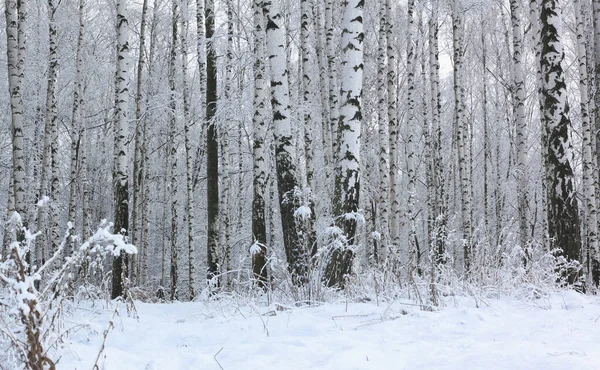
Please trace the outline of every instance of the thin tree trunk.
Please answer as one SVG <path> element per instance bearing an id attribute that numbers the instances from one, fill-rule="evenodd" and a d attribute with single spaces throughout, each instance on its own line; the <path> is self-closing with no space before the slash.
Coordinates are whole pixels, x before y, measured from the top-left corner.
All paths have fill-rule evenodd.
<path id="1" fill-rule="evenodd" d="M 258 286 L 262 288 L 266 286 L 268 280 L 266 260 L 267 241 L 265 198 L 267 194 L 269 167 L 268 162 L 268 145 L 265 141 L 267 130 L 268 113 L 267 109 L 268 83 L 266 76 L 266 67 L 264 61 L 266 56 L 265 47 L 265 25 L 263 13 L 263 0 L 254 0 L 253 5 L 254 37 L 254 96 L 253 105 L 254 109 L 253 120 L 253 188 L 252 223 L 253 245 L 251 249 L 252 267 L 254 278 L 257 282 Z"/>
<path id="2" fill-rule="evenodd" d="M 207 241 L 207 266 L 208 272 L 207 279 L 217 286 L 219 285 L 218 277 L 219 271 L 218 244 L 219 246 L 219 183 L 218 185 L 219 150 L 217 132 L 215 124 L 215 119 L 217 99 L 217 69 L 216 52 L 213 37 L 215 31 L 214 0 L 206 0 L 205 5 L 205 30 L 206 39 L 210 41 L 207 47 L 206 67 L 207 71 L 206 98 L 206 115 L 207 137 L 206 155 L 207 165 L 207 220 L 208 224 Z"/>
<path id="3" fill-rule="evenodd" d="M 178 198 L 177 189 L 178 185 L 177 180 L 178 175 L 177 170 L 177 147 L 175 139 L 177 131 L 177 118 L 176 87 L 176 70 L 178 39 L 178 23 L 179 11 L 178 4 L 180 0 L 172 0 L 172 34 L 168 76 L 168 81 L 170 92 L 170 121 L 168 139 L 168 152 L 170 168 L 170 181 L 169 185 L 170 193 L 171 218 L 170 237 L 170 297 L 171 301 L 178 299 L 178 257 L 177 224 L 178 226 L 177 204 Z"/>
<path id="4" fill-rule="evenodd" d="M 580 111 L 581 115 L 583 140 L 582 144 L 583 166 L 583 182 L 584 202 L 586 210 L 585 215 L 585 249 L 588 259 L 586 262 L 588 280 L 598 286 L 600 276 L 598 270 L 599 266 L 597 206 L 595 173 L 594 168 L 592 125 L 590 119 L 588 103 L 589 102 L 588 71 L 586 56 L 586 45 L 584 25 L 584 18 L 582 10 L 582 5 L 579 0 L 574 0 L 576 23 L 577 45 L 579 68 Z"/>
<path id="5" fill-rule="evenodd" d="M 516 135 L 517 162 L 516 171 L 517 178 L 516 189 L 518 209 L 519 225 L 519 234 L 520 246 L 525 251 L 526 261 L 529 257 L 528 202 L 527 159 L 527 124 L 525 114 L 525 84 L 523 68 L 523 52 L 521 23 L 521 9 L 520 0 L 510 0 L 513 49 L 513 75 L 512 94 Z"/>
<path id="6" fill-rule="evenodd" d="M 143 85 L 144 79 L 144 66 L 146 62 L 146 28 L 148 4 L 148 0 L 143 0 L 140 26 L 139 49 L 137 68 L 137 75 L 136 96 L 135 101 L 136 107 L 135 120 L 136 124 L 134 149 L 133 176 L 132 182 L 133 196 L 132 213 L 131 217 L 132 225 L 131 243 L 138 246 L 139 253 L 136 257 L 132 259 L 132 280 L 139 284 L 139 266 L 143 255 L 144 255 L 142 235 L 143 233 L 140 229 L 140 220 L 143 216 L 142 210 L 143 206 L 143 196 L 144 188 L 143 181 L 145 171 L 143 157 L 143 153 L 145 145 L 143 131 L 144 133 L 146 121 L 143 116 L 146 101 L 144 97 Z"/>
<path id="7" fill-rule="evenodd" d="M 184 124 L 185 158 L 186 168 L 186 200 L 187 226 L 188 272 L 189 298 L 192 302 L 197 295 L 196 286 L 195 231 L 194 227 L 195 219 L 194 197 L 192 180 L 193 168 L 193 159 L 192 144 L 190 138 L 191 121 L 190 106 L 190 91 L 188 81 L 188 45 L 187 41 L 188 31 L 188 0 L 181 0 L 181 47 L 182 79 Z"/>
<path id="8" fill-rule="evenodd" d="M 230 124 L 233 120 L 232 109 L 226 108 L 224 111 L 226 119 L 219 121 L 218 125 L 221 142 L 221 166 L 223 174 L 220 201 L 220 216 L 221 244 L 223 260 L 222 272 L 223 276 L 223 282 L 226 287 L 230 288 L 230 279 L 229 272 L 231 269 L 231 238 L 230 199 L 232 182 L 230 174 L 231 152 L 230 137 L 229 133 L 230 129 Z M 233 37 L 234 37 L 232 0 L 226 0 L 227 8 L 227 42 L 225 70 L 225 83 L 223 88 L 225 97 L 225 104 L 232 104 L 233 72 Z"/>
<path id="9" fill-rule="evenodd" d="M 376 199 L 376 208 L 378 219 L 378 228 L 379 238 L 375 238 L 375 243 L 373 253 L 373 262 L 377 264 L 386 260 L 387 254 L 387 248 L 389 244 L 389 208 L 390 180 L 389 157 L 388 105 L 387 96 L 387 48 L 386 21 L 387 7 L 385 1 L 380 1 L 379 13 L 380 19 L 378 42 L 378 76 L 377 80 L 378 98 L 378 126 L 379 148 L 379 195 Z"/>
<path id="10" fill-rule="evenodd" d="M 408 15 L 406 36 L 407 48 L 407 116 L 408 116 L 405 135 L 406 139 L 407 187 L 407 199 L 406 222 L 408 229 L 408 236 L 409 274 L 412 274 L 412 270 L 416 268 L 418 256 L 416 249 L 416 230 L 414 222 L 414 214 L 416 191 L 416 180 L 415 157 L 416 155 L 414 147 L 415 134 L 417 123 L 415 96 L 416 92 L 415 76 L 416 70 L 416 50 L 414 38 L 415 34 L 414 7 L 415 3 L 414 0 L 408 0 L 407 11 Z"/>
<path id="11" fill-rule="evenodd" d="M 11 116 L 12 162 L 12 173 L 11 177 L 14 199 L 14 212 L 11 216 L 16 230 L 17 241 L 23 241 L 24 233 L 20 226 L 26 227 L 25 200 L 26 187 L 25 178 L 25 167 L 23 133 L 24 122 L 23 91 L 23 78 L 25 46 L 24 34 L 25 20 L 25 5 L 16 0 L 6 0 L 5 4 L 7 47 L 8 86 L 10 98 Z"/>
<path id="12" fill-rule="evenodd" d="M 445 189 L 444 172 L 442 157 L 441 101 L 440 80 L 439 71 L 440 69 L 438 39 L 439 27 L 438 22 L 439 0 L 433 0 L 432 5 L 432 14 L 429 26 L 429 51 L 431 95 L 432 123 L 432 166 L 433 170 L 432 178 L 433 182 L 432 186 L 435 188 L 434 203 L 434 210 L 432 224 L 433 233 L 432 238 L 435 244 L 435 261 L 437 265 L 446 263 L 446 242 L 447 232 L 446 228 L 447 218 L 446 210 L 447 212 Z"/>
<path id="13" fill-rule="evenodd" d="M 317 42 L 316 51 L 316 58 L 318 63 L 320 84 L 319 89 L 321 100 L 321 123 L 322 141 L 325 169 L 326 183 L 329 183 L 331 171 L 329 169 L 333 162 L 332 145 L 333 141 L 332 132 L 332 128 L 330 122 L 330 111 L 328 91 L 329 87 L 326 43 L 324 25 L 324 14 L 323 2 L 320 1 L 315 4 L 316 10 L 316 17 L 314 17 L 313 25 Z"/>
<path id="14" fill-rule="evenodd" d="M 459 171 L 459 184 L 461 195 L 462 242 L 463 244 L 465 273 L 469 275 L 471 270 L 472 250 L 471 207 L 471 183 L 470 174 L 468 166 L 469 162 L 467 136 L 468 138 L 468 129 L 464 117 L 464 105 L 463 68 L 462 64 L 463 56 L 463 20 L 461 0 L 454 0 L 452 9 L 454 63 L 454 89 L 455 99 L 454 116 L 455 124 L 457 129 L 456 134 L 458 163 Z"/>
<path id="15" fill-rule="evenodd" d="M 83 54 L 82 49 L 84 38 L 84 20 L 85 0 L 79 0 L 79 22 L 77 43 L 76 56 L 76 74 L 73 95 L 73 105 L 70 132 L 71 140 L 70 186 L 69 195 L 68 218 L 68 222 L 76 223 L 77 209 L 77 192 L 79 184 L 78 173 L 81 171 L 79 163 L 79 155 L 81 148 L 82 132 L 82 128 L 83 80 Z M 70 254 L 70 251 L 66 254 Z"/>
<path id="16" fill-rule="evenodd" d="M 390 237 L 391 245 L 398 249 L 400 242 L 400 215 L 399 192 L 400 190 L 398 162 L 398 122 L 396 104 L 397 106 L 397 73 L 395 43 L 395 31 L 393 25 L 393 13 L 392 8 L 393 0 L 386 0 L 386 15 L 385 19 L 387 39 L 387 55 L 388 59 L 387 70 L 387 93 L 388 113 L 389 149 L 390 157 L 389 161 L 390 165 L 390 202 L 391 206 L 390 229 Z"/>
<path id="17" fill-rule="evenodd" d="M 331 127 L 332 137 L 332 151 L 333 161 L 335 164 L 337 160 L 336 158 L 338 151 L 338 131 L 339 109 L 339 97 L 338 72 L 336 58 L 338 48 L 335 37 L 336 32 L 334 22 L 334 10 L 335 0 L 326 0 L 325 7 L 326 48 L 327 50 L 327 63 L 329 71 L 328 79 L 329 85 L 329 106 L 330 110 L 329 123 Z"/>
<path id="18" fill-rule="evenodd" d="M 114 156 L 115 164 L 113 172 L 114 200 L 114 231 L 127 236 L 128 230 L 129 211 L 128 202 L 129 195 L 128 182 L 128 161 L 127 148 L 128 132 L 129 84 L 129 59 L 128 24 L 126 0 L 117 0 L 117 67 L 115 85 L 114 145 Z M 111 299 L 117 298 L 127 292 L 124 291 L 125 280 L 128 276 L 127 267 L 127 255 L 123 252 L 114 259 L 112 273 L 112 286 Z"/>
<path id="19" fill-rule="evenodd" d="M 339 139 L 336 172 L 336 180 L 334 198 L 334 216 L 339 217 L 338 223 L 346 239 L 346 245 L 334 249 L 325 271 L 325 278 L 328 285 L 344 288 L 347 277 L 351 271 L 354 254 L 352 247 L 356 242 L 356 231 L 358 222 L 361 217 L 359 213 L 360 167 L 360 142 L 362 118 L 361 102 L 362 98 L 363 56 L 363 41 L 364 37 L 363 14 L 364 2 L 360 0 L 350 0 L 345 3 L 343 23 L 342 41 L 343 53 L 342 57 L 341 92 L 342 97 L 338 130 Z"/>

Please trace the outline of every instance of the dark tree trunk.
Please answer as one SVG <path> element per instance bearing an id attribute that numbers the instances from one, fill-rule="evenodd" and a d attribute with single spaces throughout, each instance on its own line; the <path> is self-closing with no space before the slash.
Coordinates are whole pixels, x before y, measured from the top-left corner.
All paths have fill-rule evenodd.
<path id="1" fill-rule="evenodd" d="M 217 100 L 217 76 L 216 53 L 211 41 L 207 46 L 207 56 L 206 65 L 207 71 L 206 104 L 207 144 L 206 150 L 207 166 L 207 220 L 208 224 L 207 243 L 207 279 L 211 280 L 217 276 L 219 267 L 218 254 L 219 230 L 218 231 L 219 213 L 219 195 L 218 172 L 218 142 L 217 131 L 214 122 Z M 211 40 L 214 34 L 214 0 L 206 0 L 205 7 L 205 15 L 206 39 Z"/>
<path id="2" fill-rule="evenodd" d="M 541 65 L 543 82 L 542 86 L 543 120 L 546 134 L 545 151 L 547 155 L 548 175 L 548 228 L 552 249 L 560 248 L 567 261 L 580 261 L 581 240 L 577 198 L 573 186 L 574 176 L 571 164 L 571 144 L 568 130 L 571 123 L 568 117 L 569 108 L 566 99 L 566 87 L 563 71 L 561 64 L 564 58 L 564 54 L 556 25 L 560 23 L 560 11 L 556 0 L 543 0 L 541 12 L 542 29 L 541 33 L 542 43 Z M 579 268 L 567 270 L 568 283 L 574 283 L 579 274 Z"/>

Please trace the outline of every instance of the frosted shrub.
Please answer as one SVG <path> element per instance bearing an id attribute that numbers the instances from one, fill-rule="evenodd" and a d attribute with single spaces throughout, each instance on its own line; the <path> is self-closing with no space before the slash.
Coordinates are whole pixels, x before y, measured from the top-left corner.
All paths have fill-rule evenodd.
<path id="1" fill-rule="evenodd" d="M 69 331 L 62 332 L 61 327 L 64 306 L 63 301 L 69 290 L 68 284 L 73 278 L 72 271 L 83 264 L 89 256 L 99 255 L 104 256 L 110 255 L 115 256 L 123 251 L 128 254 L 137 253 L 136 248 L 126 242 L 122 235 L 113 234 L 109 231 L 113 224 L 103 223 L 95 234 L 61 261 L 63 254 L 71 236 L 71 223 L 58 248 L 51 257 L 40 267 L 28 265 L 28 255 L 33 252 L 36 235 L 23 228 L 24 238 L 22 242 L 13 242 L 9 249 L 9 256 L 4 256 L 0 264 L 0 315 L 2 319 L 0 326 L 3 335 L 0 341 L 0 363 L 9 365 L 9 368 L 39 370 L 56 368 L 49 350 L 57 347 L 58 343 Z"/>

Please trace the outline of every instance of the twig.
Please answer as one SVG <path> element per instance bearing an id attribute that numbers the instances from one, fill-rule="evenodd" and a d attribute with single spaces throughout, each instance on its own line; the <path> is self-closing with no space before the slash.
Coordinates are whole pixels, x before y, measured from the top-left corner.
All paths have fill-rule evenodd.
<path id="1" fill-rule="evenodd" d="M 254 304 L 252 304 L 251 307 L 255 310 L 258 315 L 258 316 L 263 324 L 263 327 L 265 331 L 267 337 L 270 337 L 270 334 L 267 326 L 260 313 L 256 308 Z"/>
<path id="2" fill-rule="evenodd" d="M 113 328 L 114 328 L 114 324 L 113 321 L 115 317 L 115 315 L 118 315 L 118 307 L 116 307 L 110 321 L 108 326 L 105 330 L 103 336 L 103 341 L 99 352 L 98 353 L 96 360 L 93 367 L 93 370 L 100 370 L 98 363 L 99 360 L 101 355 L 105 348 L 105 345 L 109 331 Z"/>
<path id="3" fill-rule="evenodd" d="M 221 370 L 225 370 L 224 369 L 220 363 L 217 359 L 217 357 L 224 348 L 223 346 L 213 357 L 216 363 L 217 363 Z"/>

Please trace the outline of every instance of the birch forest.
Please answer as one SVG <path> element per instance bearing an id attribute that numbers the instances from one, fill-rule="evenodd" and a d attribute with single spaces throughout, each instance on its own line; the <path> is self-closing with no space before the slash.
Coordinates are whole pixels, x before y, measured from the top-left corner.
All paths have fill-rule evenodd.
<path id="1" fill-rule="evenodd" d="M 369 274 L 384 287 L 427 281 L 431 284 L 448 275 L 483 285 L 508 268 L 534 277 L 550 255 L 568 283 L 594 290 L 600 277 L 597 210 L 600 115 L 596 113 L 600 95 L 596 88 L 600 56 L 600 1 L 477 1 L 473 0 L 339 1 L 160 0 L 96 2 L 82 0 L 70 2 L 9 0 L 5 1 L 6 73 L 3 101 L 2 201 L 7 210 L 2 256 L 10 258 L 12 241 L 24 242 L 26 233 L 38 233 L 26 257 L 29 269 L 45 264 L 58 250 L 65 233 L 69 234 L 57 260 L 68 258 L 75 245 L 88 239 L 104 219 L 113 224 L 111 230 L 138 250 L 80 268 L 81 281 L 110 289 L 112 299 L 124 294 L 123 287 L 157 291 L 167 299 L 193 300 L 200 292 L 284 286 L 307 298 L 324 287 L 343 288 L 357 276 Z"/>
<path id="2" fill-rule="evenodd" d="M 34 330 L 42 330 L 36 305 L 57 295 L 128 300 L 191 301 L 225 294 L 284 295 L 294 302 L 323 301 L 338 293 L 350 298 L 374 293 L 377 297 L 408 296 L 436 307 L 450 287 L 493 288 L 502 293 L 524 286 L 554 285 L 596 294 L 600 281 L 599 220 L 600 106 L 600 0 L 5 0 L 1 24 L 0 83 L 0 196 L 3 209 L 0 288 L 26 306 L 17 314 Z M 52 362 L 32 346 L 26 357 L 41 370 Z"/>

